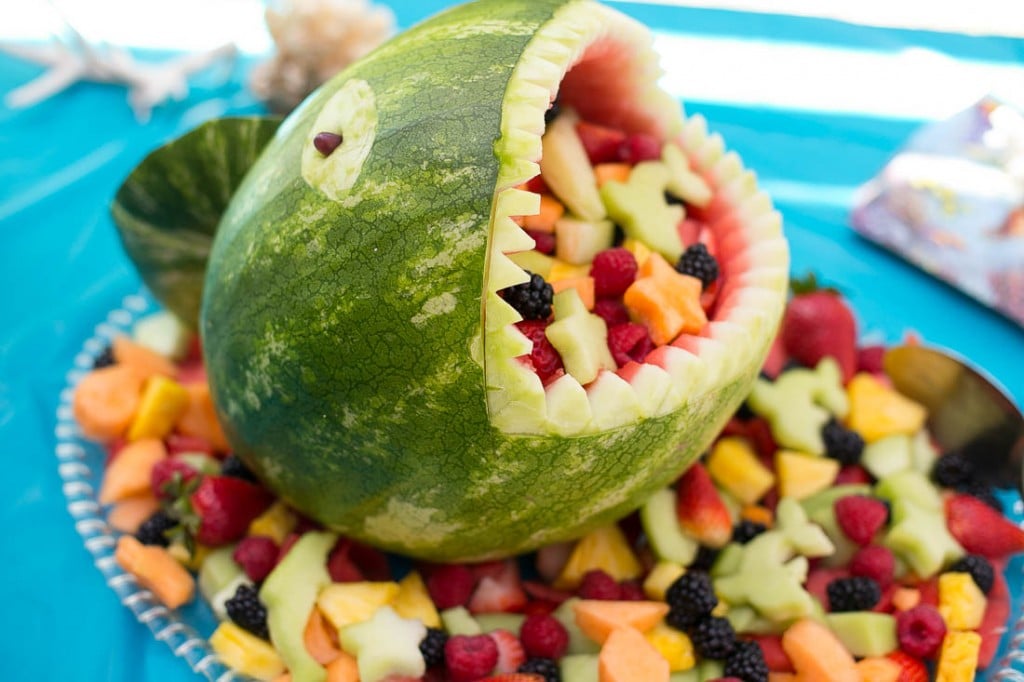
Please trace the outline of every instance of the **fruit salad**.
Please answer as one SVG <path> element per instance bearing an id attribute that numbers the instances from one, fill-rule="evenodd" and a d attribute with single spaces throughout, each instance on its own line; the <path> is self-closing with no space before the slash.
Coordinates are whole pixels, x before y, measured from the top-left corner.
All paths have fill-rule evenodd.
<path id="1" fill-rule="evenodd" d="M 109 457 L 99 495 L 119 536 L 116 561 L 170 608 L 203 598 L 220 622 L 208 641 L 218 656 L 241 675 L 263 680 L 585 682 L 740 680 L 744 682 L 818 680 L 867 681 L 970 680 L 993 663 L 1011 608 L 1004 570 L 1008 558 L 1024 550 L 1024 531 L 1005 517 L 996 492 L 978 483 L 969 459 L 938 449 L 925 428 L 926 410 L 893 389 L 882 368 L 882 346 L 858 346 L 855 317 L 841 295 L 798 284 L 771 355 L 748 398 L 700 460 L 631 515 L 577 538 L 517 557 L 480 563 L 432 563 L 392 555 L 326 530 L 273 497 L 229 449 L 211 406 L 197 343 L 170 315 L 161 312 L 141 319 L 131 336 L 117 337 L 75 391 L 75 412 L 84 431 L 105 442 Z M 601 272 L 599 254 L 623 248 L 597 249 L 589 268 Z"/>

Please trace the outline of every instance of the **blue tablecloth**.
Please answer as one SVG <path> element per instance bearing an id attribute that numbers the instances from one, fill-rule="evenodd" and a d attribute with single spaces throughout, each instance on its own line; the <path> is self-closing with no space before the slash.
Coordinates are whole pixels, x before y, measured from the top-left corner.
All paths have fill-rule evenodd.
<path id="1" fill-rule="evenodd" d="M 161 681 L 194 679 L 184 664 L 133 620 L 92 565 L 66 511 L 53 453 L 56 399 L 73 358 L 93 326 L 140 284 L 116 239 L 106 206 L 124 176 L 150 149 L 212 116 L 261 109 L 244 88 L 245 60 L 229 84 L 215 87 L 197 83 L 186 100 L 160 107 L 147 125 L 136 122 L 119 87 L 80 84 L 54 99 L 22 112 L 0 107 L 0 467 L 0 668 L 10 680 Z M 784 215 L 796 273 L 814 269 L 853 299 L 865 335 L 894 340 L 908 330 L 968 355 L 1003 382 L 1020 403 L 1024 398 L 1024 331 L 855 235 L 847 226 L 854 188 L 877 172 L 901 142 L 922 121 L 972 103 L 961 81 L 978 72 L 1024 77 L 1024 41 L 855 26 L 835 21 L 629 3 L 614 4 L 657 29 L 671 88 L 685 88 L 687 111 L 703 114 L 760 177 Z M 0 57 L 0 95 L 40 73 L 40 68 Z M 441 0 L 392 2 L 400 26 L 407 26 L 447 4 Z M 950 74 L 930 82 L 913 82 L 914 73 Z"/>

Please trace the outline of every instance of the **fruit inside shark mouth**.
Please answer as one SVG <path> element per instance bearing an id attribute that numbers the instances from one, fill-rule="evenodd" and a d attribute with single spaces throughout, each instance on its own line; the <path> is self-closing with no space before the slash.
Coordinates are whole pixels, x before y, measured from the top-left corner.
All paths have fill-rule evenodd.
<path id="1" fill-rule="evenodd" d="M 776 212 L 734 153 L 723 153 L 722 139 L 708 134 L 702 118 L 681 118 L 679 104 L 657 87 L 661 73 L 646 30 L 617 18 L 613 34 L 602 23 L 603 10 L 593 20 L 577 23 L 580 49 L 556 51 L 550 43 L 565 45 L 564 33 L 548 35 L 543 27 L 526 50 L 510 89 L 497 151 L 503 163 L 494 204 L 485 305 L 485 366 L 491 422 L 506 433 L 574 435 L 601 432 L 641 419 L 669 414 L 687 402 L 687 394 L 736 380 L 762 351 L 778 313 L 777 283 L 786 276 L 787 253 Z M 611 250 L 631 252 L 636 270 L 630 289 L 604 294 L 595 255 Z M 695 285 L 694 270 L 680 261 L 696 258 L 701 244 L 718 275 Z M 553 313 L 535 310 L 521 300 L 546 296 L 537 274 L 554 290 Z M 540 89 L 544 107 L 535 106 Z"/>

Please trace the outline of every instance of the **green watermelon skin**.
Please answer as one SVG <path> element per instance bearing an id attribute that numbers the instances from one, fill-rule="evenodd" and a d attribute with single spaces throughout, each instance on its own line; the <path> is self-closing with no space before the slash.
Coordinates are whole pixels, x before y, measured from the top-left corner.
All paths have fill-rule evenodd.
<path id="1" fill-rule="evenodd" d="M 757 370 L 752 366 L 712 393 L 699 391 L 675 412 L 602 433 L 571 438 L 503 433 L 488 418 L 482 345 L 487 245 L 500 162 L 493 149 L 500 134 L 503 96 L 522 52 L 537 30 L 570 0 L 486 0 L 452 9 L 404 33 L 324 86 L 286 121 L 242 185 L 219 227 L 208 268 L 201 315 L 204 354 L 216 406 L 235 451 L 288 503 L 334 530 L 386 549 L 437 561 L 479 560 L 521 552 L 575 535 L 626 514 L 694 460 L 742 399 Z M 334 199 L 302 178 L 302 151 L 318 113 L 330 98 L 352 80 L 366 81 L 373 93 L 377 123 L 370 150 L 353 185 Z"/>

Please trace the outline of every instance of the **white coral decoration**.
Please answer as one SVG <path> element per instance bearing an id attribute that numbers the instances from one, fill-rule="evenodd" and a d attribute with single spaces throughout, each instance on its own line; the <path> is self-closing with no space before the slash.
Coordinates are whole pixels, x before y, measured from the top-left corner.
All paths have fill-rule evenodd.
<path id="1" fill-rule="evenodd" d="M 266 9 L 266 22 L 277 49 L 276 55 L 253 70 L 251 85 L 256 94 L 276 111 L 287 112 L 299 104 L 310 92 L 348 65 L 369 52 L 394 33 L 394 17 L 389 8 L 370 4 L 365 0 L 282 0 L 277 6 Z"/>

